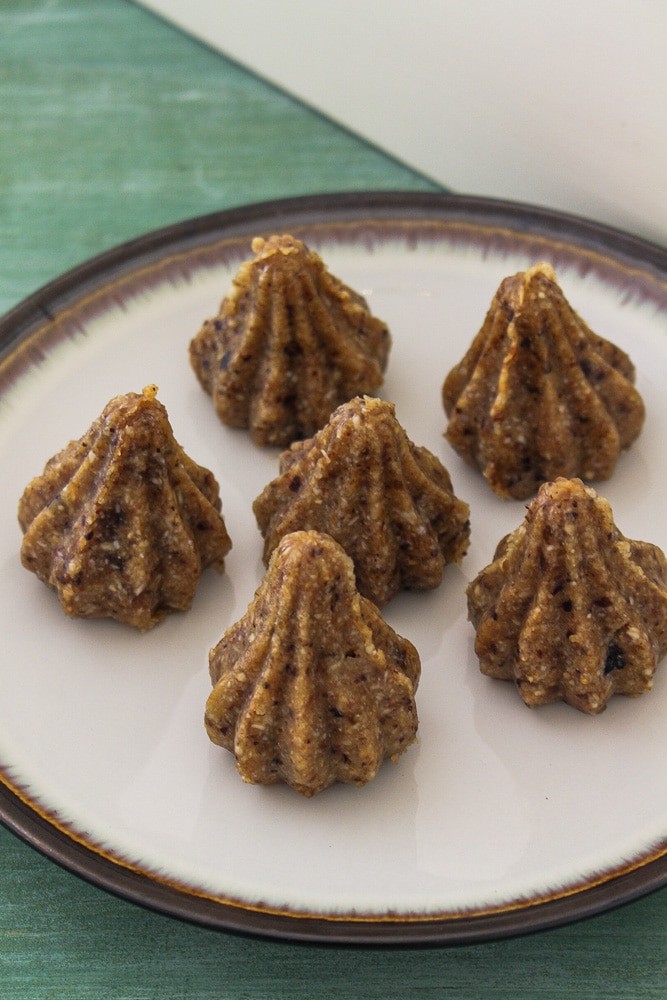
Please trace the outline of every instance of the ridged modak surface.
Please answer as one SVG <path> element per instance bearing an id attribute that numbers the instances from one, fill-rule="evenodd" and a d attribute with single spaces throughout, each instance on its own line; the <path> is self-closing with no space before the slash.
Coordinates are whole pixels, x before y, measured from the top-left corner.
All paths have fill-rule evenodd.
<path id="1" fill-rule="evenodd" d="M 157 388 L 149 385 L 142 394 L 130 393 L 112 399 L 82 438 L 71 442 L 48 462 L 43 473 L 28 485 L 19 503 L 19 520 L 24 536 L 21 552 L 22 564 L 55 589 L 65 613 L 77 617 L 110 617 L 145 631 L 173 610 L 185 610 L 190 606 L 202 569 L 210 564 L 222 571 L 231 543 L 222 517 L 218 485 L 212 473 L 193 462 L 176 442 L 165 408 L 155 397 Z"/>
<path id="2" fill-rule="evenodd" d="M 247 428 L 256 444 L 285 447 L 293 441 L 313 434 L 326 423 L 334 408 L 357 394 L 373 393 L 382 383 L 390 346 L 388 326 L 370 313 L 365 299 L 329 272 L 320 257 L 299 240 L 286 235 L 255 239 L 251 245 L 256 257 L 242 265 L 216 318 L 207 320 L 190 345 L 190 361 L 203 388 L 211 395 L 220 420 L 233 427 Z"/>
<path id="3" fill-rule="evenodd" d="M 374 777 L 385 757 L 395 760 L 414 740 L 418 723 L 414 695 L 420 675 L 420 661 L 414 646 L 387 626 L 376 607 L 356 591 L 353 565 L 340 546 L 328 536 L 315 532 L 298 532 L 285 537 L 275 551 L 263 581 L 243 618 L 230 628 L 209 655 L 212 688 L 206 704 L 205 723 L 210 740 L 234 753 L 238 770 L 246 782 L 266 784 L 284 782 L 308 797 L 336 782 L 363 785 Z"/>
<path id="4" fill-rule="evenodd" d="M 616 527 L 609 503 L 576 478 L 543 485 L 528 509 L 525 521 L 501 542 L 492 561 L 468 587 L 469 617 L 477 631 L 475 647 L 484 675 L 514 681 L 526 705 L 533 706 L 561 700 L 591 715 L 602 711 L 613 694 L 638 695 L 651 689 L 657 662 L 667 651 L 667 560 L 657 545 L 626 539 Z"/>
<path id="5" fill-rule="evenodd" d="M 427 589 L 439 585 L 446 563 L 460 562 L 467 550 L 470 530 L 468 505 L 455 496 L 448 472 L 431 452 L 412 443 L 396 418 L 393 404 L 376 398 L 358 397 L 338 407 L 325 427 L 312 438 L 295 444 L 280 457 L 280 475 L 265 487 L 252 506 L 265 541 L 264 555 L 265 563 L 282 536 L 296 530 L 311 529 L 326 532 L 338 541 L 354 562 L 359 591 L 381 607 L 401 589 Z"/>
<path id="6" fill-rule="evenodd" d="M 443 404 L 449 420 L 446 437 L 458 453 L 482 472 L 492 489 L 500 496 L 522 499 L 533 495 L 541 483 L 561 477 L 578 477 L 589 481 L 609 479 L 621 451 L 629 446 L 640 432 L 644 418 L 644 404 L 634 385 L 634 366 L 621 349 L 591 331 L 566 300 L 549 265 L 542 263 L 502 281 L 480 330 L 462 361 L 450 371 L 443 385 Z"/>

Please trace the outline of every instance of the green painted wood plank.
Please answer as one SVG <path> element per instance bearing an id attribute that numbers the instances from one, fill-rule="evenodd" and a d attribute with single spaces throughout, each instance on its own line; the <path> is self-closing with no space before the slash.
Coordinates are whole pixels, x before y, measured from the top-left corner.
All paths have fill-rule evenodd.
<path id="1" fill-rule="evenodd" d="M 135 5 L 121 0 L 3 0 L 0 16 L 0 313 L 50 278 L 90 256 L 135 235 L 184 218 L 249 202 L 320 191 L 402 188 L 436 190 L 434 185 Z"/>
<path id="2" fill-rule="evenodd" d="M 655 894 L 617 911 L 548 932 L 512 940 L 447 949 L 383 949 L 301 946 L 251 939 L 195 927 L 144 910 L 86 884 L 36 854 L 5 831 L 0 831 L 2 904 L 0 908 L 0 984 L 15 991 L 4 996 L 100 1000 L 104 998 L 247 998 L 306 1000 L 313 997 L 341 998 L 438 997 L 481 997 L 496 1000 L 576 998 L 583 1000 L 664 1000 L 667 978 L 665 946 L 666 893 Z"/>

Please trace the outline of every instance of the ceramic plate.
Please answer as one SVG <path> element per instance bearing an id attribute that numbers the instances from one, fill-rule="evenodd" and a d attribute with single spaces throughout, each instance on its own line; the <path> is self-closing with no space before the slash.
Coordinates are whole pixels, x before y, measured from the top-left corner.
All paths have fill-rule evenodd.
<path id="1" fill-rule="evenodd" d="M 653 692 L 636 699 L 614 698 L 603 715 L 588 717 L 562 704 L 529 710 L 512 686 L 480 675 L 466 613 L 465 586 L 490 559 L 499 538 L 523 520 L 525 504 L 499 500 L 447 445 L 440 383 L 476 333 L 501 279 L 540 260 L 550 261 L 570 302 L 592 327 L 632 355 L 648 414 L 644 432 L 600 490 L 610 501 L 622 533 L 667 547 L 666 496 L 667 254 L 658 248 L 583 220 L 507 203 L 435 195 L 373 194 L 296 199 L 208 216 L 148 235 L 95 259 L 49 285 L 14 310 L 0 324 L 4 356 L 0 372 L 2 495 L 0 543 L 4 654 L 0 666 L 0 813 L 6 826 L 69 869 L 131 900 L 210 926 L 301 940 L 369 943 L 474 941 L 552 926 L 622 903 L 666 883 L 667 805 L 664 765 L 667 749 L 667 667 L 659 668 Z M 415 644 L 422 659 L 418 742 L 364 788 L 336 786 L 308 800 L 284 786 L 258 787 L 242 783 L 230 755 L 209 743 L 201 719 L 209 688 L 207 651 L 244 612 L 262 576 L 261 541 L 251 510 L 252 500 L 277 472 L 278 452 L 255 447 L 244 433 L 222 427 L 188 365 L 187 346 L 203 319 L 214 314 L 255 234 L 292 231 L 320 252 L 332 272 L 365 295 L 373 311 L 390 325 L 394 341 L 382 395 L 391 400 L 411 440 L 434 451 L 449 469 L 457 493 L 471 505 L 472 544 L 461 568 L 449 567 L 437 590 L 396 597 L 383 612 L 391 625 Z M 16 504 L 26 484 L 67 441 L 82 434 L 112 396 L 142 387 L 156 382 L 178 440 L 196 461 L 212 469 L 221 485 L 224 515 L 233 543 L 225 575 L 205 572 L 190 612 L 171 616 L 147 635 L 110 621 L 69 620 L 52 592 L 20 566 Z"/>

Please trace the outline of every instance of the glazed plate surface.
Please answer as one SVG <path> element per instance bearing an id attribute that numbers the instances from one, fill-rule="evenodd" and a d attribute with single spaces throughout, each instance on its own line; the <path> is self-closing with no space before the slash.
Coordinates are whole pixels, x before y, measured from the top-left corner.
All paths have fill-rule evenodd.
<path id="1" fill-rule="evenodd" d="M 667 547 L 667 458 L 663 440 L 667 423 L 667 254 L 657 247 L 581 220 L 509 203 L 431 195 L 373 194 L 296 199 L 221 213 L 155 232 L 97 258 L 45 287 L 0 321 L 0 457 L 3 473 L 0 539 L 3 654 L 0 663 L 0 819 L 23 838 L 72 871 L 131 900 L 213 927 L 308 941 L 448 943 L 500 937 L 563 923 L 635 898 L 667 882 L 666 843 L 667 665 L 658 668 L 653 692 L 636 699 L 614 698 L 602 715 L 590 718 L 562 704 L 529 710 L 512 686 L 480 675 L 466 613 L 465 586 L 489 560 L 499 539 L 521 522 L 526 504 L 499 500 L 447 445 L 440 396 L 441 381 L 475 335 L 501 279 L 542 259 L 552 264 L 565 294 L 592 328 L 631 354 L 648 411 L 645 430 L 598 491 L 609 499 L 622 533 Z M 361 292 L 392 331 L 393 346 L 381 395 L 395 403 L 398 418 L 413 441 L 431 449 L 450 470 L 456 493 L 471 505 L 472 541 L 461 568 L 448 567 L 442 585 L 429 593 L 399 595 L 383 611 L 388 622 L 416 645 L 422 659 L 418 742 L 363 789 L 338 785 L 307 801 L 289 788 L 245 786 L 230 755 L 209 743 L 201 720 L 209 689 L 207 651 L 244 612 L 262 576 L 261 540 L 251 509 L 253 499 L 278 471 L 278 451 L 256 448 L 244 432 L 222 427 L 188 365 L 187 347 L 205 317 L 213 316 L 254 236 L 289 231 L 319 251 L 332 272 Z M 224 575 L 205 572 L 189 613 L 173 615 L 146 635 L 109 621 L 69 620 L 53 593 L 20 566 L 16 505 L 25 485 L 68 440 L 82 435 L 110 398 L 155 382 L 178 440 L 194 460 L 211 469 L 220 483 L 225 520 L 234 545 Z"/>

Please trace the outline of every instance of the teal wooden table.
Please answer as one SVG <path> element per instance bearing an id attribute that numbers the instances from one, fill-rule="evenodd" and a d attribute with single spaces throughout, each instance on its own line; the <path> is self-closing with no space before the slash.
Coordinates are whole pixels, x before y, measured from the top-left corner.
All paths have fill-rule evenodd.
<path id="1" fill-rule="evenodd" d="M 42 284 L 90 256 L 141 233 L 190 216 L 264 199 L 314 192 L 375 189 L 436 190 L 433 185 L 132 4 L 121 0 L 4 0 L 0 6 L 0 312 L 4 312 Z M 504 998 L 557 997 L 664 998 L 667 994 L 667 891 L 659 892 L 621 908 L 572 925 L 518 939 L 454 948 L 374 949 L 291 945 L 209 931 L 149 912 L 82 882 L 0 828 L 0 996 L 11 998 L 161 998 L 472 997 Z"/>

